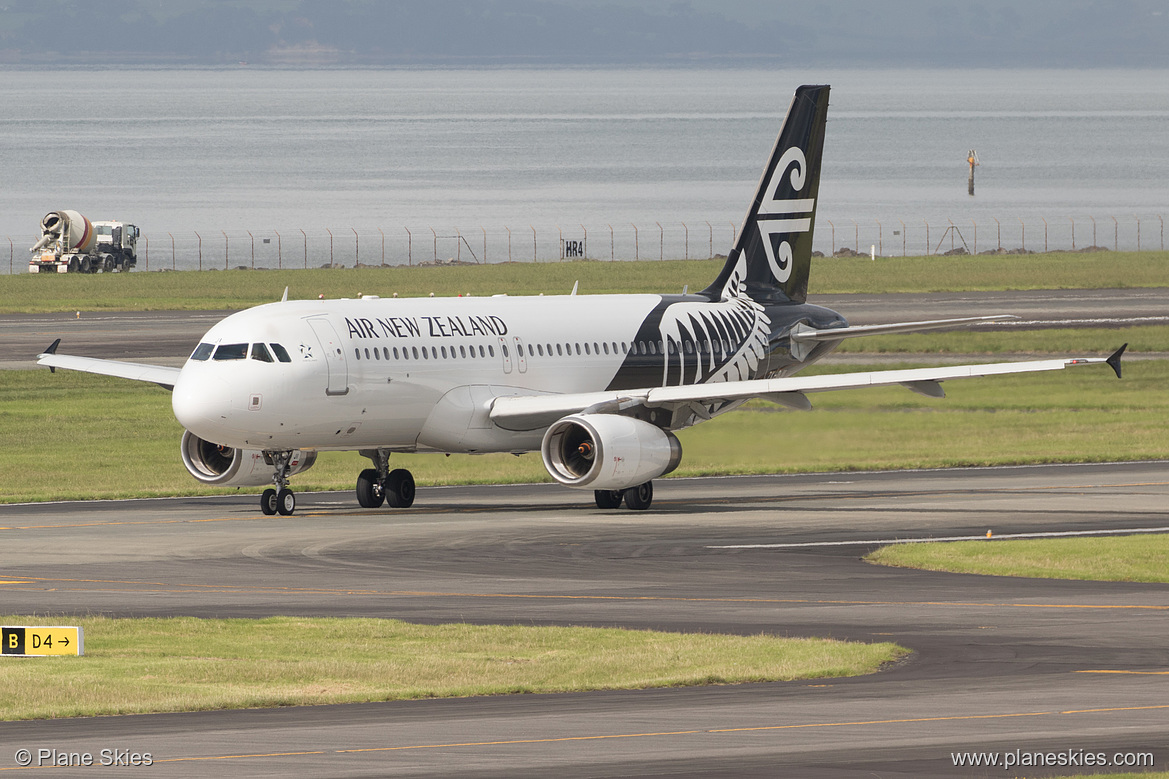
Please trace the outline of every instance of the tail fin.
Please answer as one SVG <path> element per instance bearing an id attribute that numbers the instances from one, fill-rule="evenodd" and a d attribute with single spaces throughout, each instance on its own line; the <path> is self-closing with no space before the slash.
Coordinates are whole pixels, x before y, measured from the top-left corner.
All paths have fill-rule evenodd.
<path id="1" fill-rule="evenodd" d="M 703 294 L 716 300 L 743 294 L 760 303 L 801 302 L 806 300 L 820 171 L 826 124 L 829 90 L 828 85 L 806 86 L 798 88 L 736 242 L 720 275 Z"/>

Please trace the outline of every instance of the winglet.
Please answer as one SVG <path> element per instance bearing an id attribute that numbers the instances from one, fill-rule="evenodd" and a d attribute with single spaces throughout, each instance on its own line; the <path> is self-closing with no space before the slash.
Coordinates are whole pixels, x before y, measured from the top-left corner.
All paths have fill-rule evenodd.
<path id="1" fill-rule="evenodd" d="M 1126 342 L 1107 359 L 1106 362 L 1114 371 L 1118 379 L 1121 378 L 1121 358 L 1128 345 Z"/>
<path id="2" fill-rule="evenodd" d="M 39 356 L 55 354 L 58 347 L 62 339 L 58 338 Z M 55 367 L 50 366 L 50 372 L 55 374 Z"/>

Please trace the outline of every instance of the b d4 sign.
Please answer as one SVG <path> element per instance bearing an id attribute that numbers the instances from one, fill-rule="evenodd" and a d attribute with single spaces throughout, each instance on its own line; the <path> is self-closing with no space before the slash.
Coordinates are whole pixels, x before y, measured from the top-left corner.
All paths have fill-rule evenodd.
<path id="1" fill-rule="evenodd" d="M 83 632 L 81 627 L 65 626 L 2 626 L 0 630 L 0 654 L 7 656 L 16 656 L 83 655 Z"/>

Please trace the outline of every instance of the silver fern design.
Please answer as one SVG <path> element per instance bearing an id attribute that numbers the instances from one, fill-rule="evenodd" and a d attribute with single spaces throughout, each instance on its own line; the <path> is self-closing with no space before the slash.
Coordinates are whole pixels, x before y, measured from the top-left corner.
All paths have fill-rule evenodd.
<path id="1" fill-rule="evenodd" d="M 767 352 L 770 322 L 762 306 L 746 295 L 745 259 L 741 256 L 724 289 L 721 301 L 717 303 L 697 302 L 681 302 L 669 306 L 663 314 L 660 325 L 661 341 L 667 346 L 663 368 L 662 385 L 704 383 L 712 381 L 736 381 L 755 378 Z"/>

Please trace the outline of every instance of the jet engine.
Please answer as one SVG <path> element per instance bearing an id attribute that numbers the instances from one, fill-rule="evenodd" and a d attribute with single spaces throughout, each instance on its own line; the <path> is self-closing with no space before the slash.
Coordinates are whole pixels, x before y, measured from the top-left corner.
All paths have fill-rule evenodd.
<path id="1" fill-rule="evenodd" d="M 674 470 L 680 462 L 682 454 L 680 442 L 673 434 L 641 420 L 612 414 L 574 414 L 557 421 L 546 432 L 541 445 L 542 458 L 547 471 L 560 483 L 569 487 L 599 490 L 621 490 L 641 484 Z"/>
<path id="2" fill-rule="evenodd" d="M 181 441 L 181 454 L 184 465 L 194 478 L 204 484 L 219 486 L 259 486 L 272 484 L 275 467 L 271 460 L 261 451 L 236 449 L 215 444 L 200 438 L 186 430 Z M 317 452 L 297 450 L 292 455 L 288 476 L 308 470 L 315 463 Z"/>

